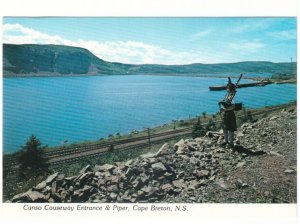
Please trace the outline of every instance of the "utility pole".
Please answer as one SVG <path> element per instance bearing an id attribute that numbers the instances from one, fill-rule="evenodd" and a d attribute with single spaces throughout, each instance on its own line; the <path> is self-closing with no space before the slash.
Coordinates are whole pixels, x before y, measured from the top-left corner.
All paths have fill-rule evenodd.
<path id="1" fill-rule="evenodd" d="M 150 137 L 150 128 L 148 128 L 148 138 L 149 148 L 151 144 Z"/>
<path id="2" fill-rule="evenodd" d="M 293 66 L 292 61 L 293 63 L 293 57 L 291 57 L 291 76 L 293 73 Z"/>

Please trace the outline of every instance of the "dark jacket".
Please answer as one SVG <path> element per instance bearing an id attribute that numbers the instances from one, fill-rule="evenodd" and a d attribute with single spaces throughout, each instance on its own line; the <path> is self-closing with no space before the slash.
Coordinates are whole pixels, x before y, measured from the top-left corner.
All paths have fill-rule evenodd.
<path id="1" fill-rule="evenodd" d="M 236 118 L 234 111 L 235 110 L 230 110 L 226 111 L 226 109 L 223 113 L 223 128 L 230 131 L 237 131 Z"/>

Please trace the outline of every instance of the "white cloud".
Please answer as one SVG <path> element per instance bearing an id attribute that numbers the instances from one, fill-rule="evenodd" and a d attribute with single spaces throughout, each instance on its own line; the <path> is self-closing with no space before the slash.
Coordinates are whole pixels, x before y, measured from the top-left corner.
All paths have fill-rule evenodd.
<path id="1" fill-rule="evenodd" d="M 87 40 L 79 39 L 75 41 L 72 41 L 56 35 L 49 35 L 23 26 L 19 24 L 4 24 L 3 31 L 3 43 L 22 44 L 53 44 L 75 46 L 85 48 L 89 50 L 98 57 L 104 60 L 112 62 L 116 62 L 138 64 L 177 64 L 206 63 L 216 62 L 217 61 L 210 61 L 216 58 L 213 57 L 206 57 L 205 55 L 198 53 L 185 51 L 175 52 L 158 46 L 152 45 L 137 41 L 111 41 L 101 42 L 93 40 Z M 212 32 L 209 30 L 197 34 L 198 37 L 204 36 Z"/>
<path id="2" fill-rule="evenodd" d="M 241 41 L 243 42 L 229 43 L 228 46 L 229 48 L 234 51 L 243 51 L 245 53 L 255 53 L 259 50 L 260 50 L 265 47 L 265 44 L 259 42 L 253 41 L 255 42 L 247 41 Z"/>
<path id="3" fill-rule="evenodd" d="M 257 18 L 253 20 L 249 20 L 247 17 L 243 22 L 243 20 L 237 23 L 236 23 L 235 27 L 230 30 L 230 32 L 241 33 L 252 31 L 265 30 L 269 28 L 275 22 L 271 19 L 259 19 Z"/>
<path id="4" fill-rule="evenodd" d="M 62 38 L 56 35 L 52 36 L 48 35 L 32 29 L 25 27 L 24 27 L 19 24 L 4 24 L 3 29 L 4 34 L 3 35 L 3 41 L 6 43 L 12 43 L 19 44 L 30 43 L 41 44 L 45 43 L 52 44 L 61 44 L 65 41 Z"/>
<path id="5" fill-rule="evenodd" d="M 190 39 L 193 41 L 201 39 L 204 37 L 208 36 L 209 34 L 213 32 L 213 30 L 211 29 L 207 29 L 209 30 L 206 30 L 193 34 Z"/>
<path id="6" fill-rule="evenodd" d="M 3 43 L 24 44 L 52 44 L 73 46 L 80 47 L 87 49 L 100 58 L 106 61 L 133 64 L 167 64 L 165 65 L 200 63 L 213 63 L 234 62 L 238 61 L 249 60 L 251 55 L 255 59 L 256 53 L 266 47 L 266 45 L 258 40 L 231 42 L 229 43 L 221 41 L 217 46 L 213 46 L 202 44 L 198 44 L 197 47 L 187 51 L 174 51 L 160 46 L 148 44 L 141 41 L 120 41 L 105 41 L 101 42 L 96 40 L 85 40 L 81 39 L 75 40 L 69 40 L 57 35 L 49 35 L 36 30 L 25 27 L 19 24 L 4 24 L 3 31 Z M 200 38 L 210 34 L 213 30 L 207 30 L 194 35 L 199 38 Z M 289 37 L 291 33 L 281 33 L 282 37 Z"/>
<path id="7" fill-rule="evenodd" d="M 295 40 L 297 35 L 296 32 L 296 30 L 285 30 L 281 31 L 273 32 L 269 33 L 269 37 L 270 36 L 276 39 L 281 40 Z"/>
<path id="8" fill-rule="evenodd" d="M 143 64 L 173 64 L 180 63 L 178 64 L 187 63 L 191 63 L 187 61 L 191 58 L 192 54 L 190 56 L 185 52 L 173 52 L 169 50 L 157 46 L 146 44 L 142 42 L 132 41 L 109 41 L 105 42 L 89 41 L 80 40 L 76 43 L 81 47 L 88 49 L 101 59 L 109 61 L 126 63 Z"/>

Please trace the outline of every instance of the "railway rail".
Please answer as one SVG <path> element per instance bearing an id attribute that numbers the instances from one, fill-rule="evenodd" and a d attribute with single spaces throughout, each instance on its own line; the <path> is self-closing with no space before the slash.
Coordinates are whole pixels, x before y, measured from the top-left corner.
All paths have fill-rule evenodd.
<path id="1" fill-rule="evenodd" d="M 103 143 L 91 144 L 87 145 L 70 147 L 65 149 L 46 152 L 45 154 L 48 158 L 51 166 L 58 166 L 62 164 L 67 164 L 75 162 L 80 160 L 84 158 L 93 158 L 111 150 L 124 150 L 144 147 L 153 143 L 157 144 L 157 143 L 176 138 L 191 135 L 192 131 L 192 127 L 190 127 L 164 132 L 158 133 L 154 133 L 149 135 L 120 140 L 111 142 Z M 18 169 L 18 164 L 16 156 L 12 156 L 8 155 L 5 159 L 6 160 L 2 169 L 12 172 L 16 172 Z M 256 116 L 260 115 L 285 108 L 287 105 L 291 105 L 291 103 L 285 104 L 271 107 L 264 110 L 255 112 L 251 112 L 251 116 Z M 216 125 L 222 121 L 219 119 L 215 121 Z"/>
<path id="2" fill-rule="evenodd" d="M 48 158 L 52 158 L 59 157 L 64 155 L 73 154 L 80 152 L 81 153 L 87 151 L 92 151 L 96 149 L 103 148 L 108 148 L 112 146 L 113 144 L 114 148 L 117 146 L 121 145 L 125 145 L 129 143 L 137 142 L 146 140 L 151 142 L 155 138 L 163 136 L 167 136 L 171 134 L 176 134 L 191 130 L 193 129 L 190 127 L 188 128 L 178 129 L 176 130 L 158 133 L 145 136 L 137 137 L 128 139 L 113 141 L 115 142 L 102 143 L 85 145 L 83 146 L 78 146 L 62 150 L 53 151 L 51 152 L 47 152 L 46 155 Z"/>

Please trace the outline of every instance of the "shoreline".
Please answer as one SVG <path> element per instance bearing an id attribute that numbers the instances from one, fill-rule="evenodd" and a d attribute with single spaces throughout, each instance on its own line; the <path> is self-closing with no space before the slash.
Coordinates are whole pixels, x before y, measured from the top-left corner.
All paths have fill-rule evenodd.
<path id="1" fill-rule="evenodd" d="M 84 140 L 62 145 L 50 146 L 46 148 L 45 152 L 50 152 L 59 151 L 70 148 L 82 146 L 95 144 L 108 143 L 120 140 L 128 139 L 136 137 L 145 136 L 148 134 L 148 129 L 142 130 L 132 130 L 131 133 L 125 133 L 121 135 L 114 134 L 110 137 L 101 138 L 98 140 Z M 159 125 L 149 129 L 153 133 L 151 134 L 157 133 L 165 131 L 175 130 L 181 127 L 179 126 L 188 127 L 193 127 L 193 122 L 197 122 L 198 117 L 202 119 L 201 123 L 209 122 L 211 119 L 213 122 L 213 118 L 219 120 L 218 112 L 215 113 L 202 115 L 203 114 L 199 114 L 199 116 L 180 120 L 173 122 L 168 123 Z M 247 108 L 247 111 L 253 112 L 262 111 L 266 109 L 272 108 L 276 108 L 287 107 L 296 103 L 298 101 L 296 100 L 285 103 L 270 106 L 266 106 L 255 108 Z M 11 152 L 7 152 L 3 151 L 3 156 L 13 156 L 20 152 L 21 150 Z M 190 124 L 185 126 L 180 123 Z M 174 125 L 177 127 L 174 129 Z M 46 143 L 42 145 L 47 145 Z"/>
<path id="2" fill-rule="evenodd" d="M 23 79 L 32 78 L 62 78 L 83 77 L 97 77 L 118 76 L 156 76 L 183 77 L 205 78 L 220 78 L 227 79 L 228 77 L 235 78 L 239 78 L 240 74 L 235 73 L 231 73 L 224 75 L 224 73 L 208 74 L 175 74 L 171 73 L 173 74 L 119 74 L 115 75 L 105 74 L 82 74 L 58 75 L 60 74 L 54 75 L 50 74 L 40 75 L 31 75 L 29 76 L 25 74 L 17 75 L 3 75 L 2 78 L 4 79 L 25 78 Z M 275 78 L 271 79 L 272 75 L 270 72 L 270 77 L 259 76 L 251 77 L 252 74 L 253 75 L 260 75 L 256 73 L 246 73 L 250 76 L 248 76 L 244 74 L 243 79 L 246 80 L 250 80 L 254 81 L 259 82 L 266 80 L 271 82 L 271 84 L 297 84 L 297 78 L 287 79 L 288 80 L 277 79 Z M 264 73 L 265 75 L 269 73 Z"/>
<path id="3" fill-rule="evenodd" d="M 217 78 L 226 78 L 229 76 L 233 78 L 237 78 L 241 75 L 237 73 L 230 73 L 226 74 L 222 73 L 206 74 L 208 73 L 202 74 L 194 74 L 178 73 L 162 74 L 156 73 L 154 74 L 148 73 L 146 74 L 118 74 L 114 75 L 110 74 L 70 74 L 66 75 L 56 74 L 48 74 L 30 75 L 26 74 L 10 75 L 3 75 L 3 78 L 42 78 L 63 77 L 91 77 L 100 76 L 98 77 L 105 76 L 145 76 L 143 75 L 152 76 L 161 76 L 188 77 L 196 77 Z M 260 75 L 256 73 L 246 73 L 248 74 L 243 77 L 243 79 L 250 79 L 254 80 L 257 79 L 265 79 L 270 77 L 261 76 L 251 77 L 247 76 L 248 75 Z M 267 73 L 262 73 L 265 75 L 270 75 Z"/>

